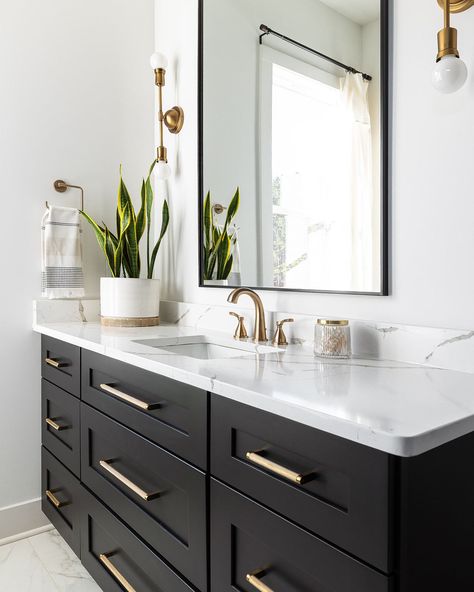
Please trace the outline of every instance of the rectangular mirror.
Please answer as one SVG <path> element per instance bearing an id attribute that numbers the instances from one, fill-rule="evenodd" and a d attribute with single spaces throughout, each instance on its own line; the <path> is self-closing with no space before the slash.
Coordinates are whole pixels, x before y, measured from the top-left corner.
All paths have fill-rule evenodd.
<path id="1" fill-rule="evenodd" d="M 388 293 L 388 210 L 389 0 L 268 0 L 200 0 L 200 122 L 199 145 L 200 179 L 199 218 L 201 286 L 245 286 L 261 289 L 384 295 Z"/>

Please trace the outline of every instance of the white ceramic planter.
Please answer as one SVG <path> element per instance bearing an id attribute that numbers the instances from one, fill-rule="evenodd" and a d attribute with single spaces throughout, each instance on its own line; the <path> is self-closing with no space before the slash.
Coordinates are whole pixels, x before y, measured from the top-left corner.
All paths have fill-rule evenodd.
<path id="1" fill-rule="evenodd" d="M 159 325 L 160 290 L 160 280 L 121 278 L 104 278 L 100 279 L 101 309 L 101 320 L 103 325 L 137 327 Z"/>
<path id="2" fill-rule="evenodd" d="M 211 280 L 206 280 L 204 281 L 205 285 L 210 286 L 228 286 L 229 283 L 227 279 L 225 280 L 220 280 L 215 279 Z"/>

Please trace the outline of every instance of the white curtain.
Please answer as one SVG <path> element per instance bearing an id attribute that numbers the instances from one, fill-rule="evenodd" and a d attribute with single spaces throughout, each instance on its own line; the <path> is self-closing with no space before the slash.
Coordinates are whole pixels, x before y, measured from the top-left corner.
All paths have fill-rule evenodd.
<path id="1" fill-rule="evenodd" d="M 361 74 L 355 74 L 348 72 L 341 81 L 342 101 L 344 111 L 349 120 L 350 139 L 349 144 L 351 148 L 348 155 L 350 175 L 350 184 L 352 211 L 352 284 L 354 290 L 368 291 L 374 286 L 373 267 L 373 167 L 371 123 L 368 98 L 369 82 L 365 80 Z"/>

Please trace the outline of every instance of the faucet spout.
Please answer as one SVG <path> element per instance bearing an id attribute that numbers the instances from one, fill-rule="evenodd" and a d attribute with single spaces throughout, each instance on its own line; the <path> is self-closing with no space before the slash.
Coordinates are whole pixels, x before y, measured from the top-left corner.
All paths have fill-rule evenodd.
<path id="1" fill-rule="evenodd" d="M 248 288 L 235 288 L 230 294 L 227 299 L 228 302 L 236 305 L 241 295 L 248 295 L 253 301 L 255 308 L 255 321 L 253 339 L 256 342 L 266 342 L 267 338 L 264 307 L 262 301 L 257 293 Z"/>

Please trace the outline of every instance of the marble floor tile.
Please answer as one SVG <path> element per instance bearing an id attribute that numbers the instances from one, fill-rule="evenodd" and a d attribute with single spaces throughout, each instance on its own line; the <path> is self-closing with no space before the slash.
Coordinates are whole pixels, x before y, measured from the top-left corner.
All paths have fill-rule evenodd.
<path id="1" fill-rule="evenodd" d="M 27 539 L 25 539 L 0 547 L 0 590 L 3 592 L 59 592 L 57 587 L 38 557 Z"/>
<path id="2" fill-rule="evenodd" d="M 82 565 L 77 557 L 55 529 L 27 539 L 55 583 L 60 592 L 100 592 L 100 589 Z"/>
<path id="3" fill-rule="evenodd" d="M 0 592 L 100 592 L 101 590 L 83 567 L 78 559 L 55 529 L 47 532 L 0 547 Z"/>

